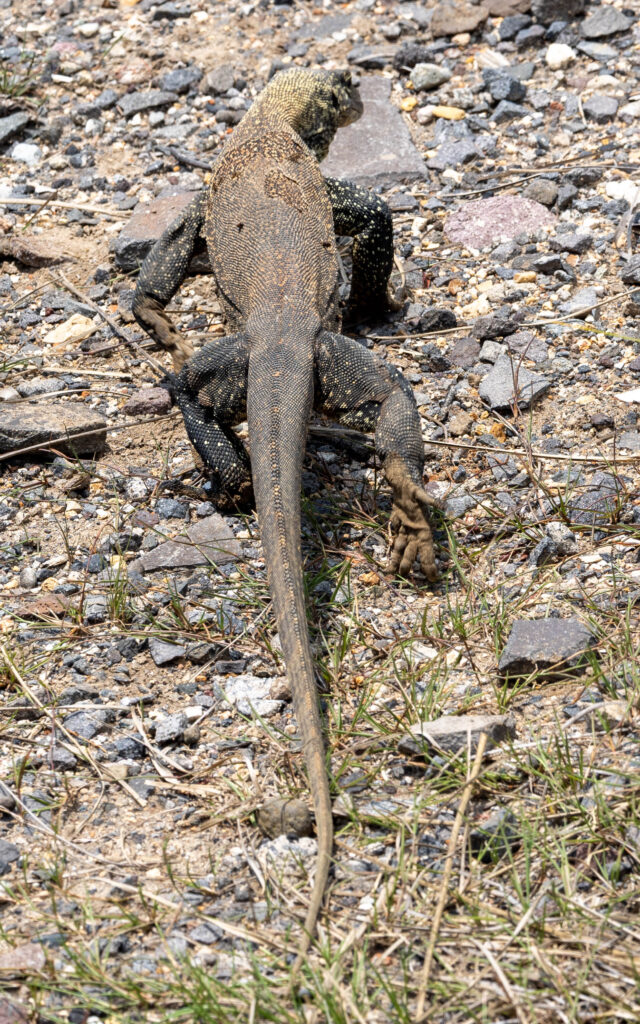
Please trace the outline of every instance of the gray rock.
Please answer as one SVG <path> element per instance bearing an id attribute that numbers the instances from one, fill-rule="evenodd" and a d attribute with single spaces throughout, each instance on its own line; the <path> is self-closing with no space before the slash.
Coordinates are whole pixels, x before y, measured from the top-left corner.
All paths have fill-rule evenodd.
<path id="1" fill-rule="evenodd" d="M 77 736 L 88 741 L 93 738 L 98 734 L 106 729 L 107 725 L 114 720 L 114 715 L 113 711 L 105 709 L 88 712 L 84 711 L 74 712 L 64 718 L 63 723 L 67 729 Z"/>
<path id="2" fill-rule="evenodd" d="M 515 333 L 506 338 L 504 344 L 508 353 L 538 363 L 545 362 L 548 357 L 548 350 L 547 346 L 543 340 L 535 336 L 533 332 L 524 330 Z"/>
<path id="3" fill-rule="evenodd" d="M 607 123 L 615 119 L 619 105 L 618 101 L 613 97 L 603 94 L 595 93 L 583 102 L 583 107 L 584 113 L 587 118 L 601 124 Z"/>
<path id="4" fill-rule="evenodd" d="M 249 716 L 256 715 L 263 717 L 269 717 L 281 711 L 284 705 L 284 701 L 277 699 L 272 699 L 270 695 L 275 681 L 270 678 L 257 677 L 249 674 L 242 674 L 231 680 L 224 680 L 224 688 L 220 690 L 221 696 L 236 707 L 241 714 Z"/>
<path id="5" fill-rule="evenodd" d="M 237 560 L 241 554 L 241 547 L 223 518 L 217 513 L 187 527 L 185 534 L 160 544 L 130 565 L 130 571 L 139 572 L 147 572 L 167 568 L 189 567 L 208 564 L 221 565 Z"/>
<path id="6" fill-rule="evenodd" d="M 338 132 L 333 143 L 328 157 L 323 163 L 323 173 L 328 176 L 348 179 L 367 187 L 426 179 L 427 169 L 413 142 L 400 113 L 390 99 L 391 81 L 376 75 L 363 78 L 361 85 L 361 93 L 364 105 L 364 115 L 360 120 Z"/>
<path id="7" fill-rule="evenodd" d="M 174 498 L 159 498 L 156 503 L 155 511 L 160 519 L 189 519 L 189 507 L 184 503 Z"/>
<path id="8" fill-rule="evenodd" d="M 541 375 L 529 370 L 506 353 L 497 359 L 492 369 L 481 382 L 479 388 L 479 396 L 493 409 L 510 409 L 517 397 L 517 404 L 522 409 L 527 409 L 549 389 L 551 382 Z"/>
<path id="9" fill-rule="evenodd" d="M 446 141 L 440 146 L 436 155 L 428 160 L 427 167 L 434 170 L 444 170 L 449 167 L 454 168 L 465 164 L 481 156 L 475 144 L 469 139 L 463 139 L 456 142 Z"/>
<path id="10" fill-rule="evenodd" d="M 620 11 L 612 6 L 601 6 L 591 15 L 585 19 L 581 26 L 581 33 L 586 39 L 590 40 L 603 38 L 620 32 L 627 31 L 633 24 L 632 20 Z"/>
<path id="11" fill-rule="evenodd" d="M 73 753 L 60 745 L 55 745 L 43 758 L 43 763 L 51 767 L 56 771 L 72 771 L 76 768 L 78 763 L 77 759 Z"/>
<path id="12" fill-rule="evenodd" d="M 626 261 L 621 272 L 621 278 L 623 282 L 628 285 L 636 285 L 640 284 L 640 253 L 632 256 Z"/>
<path id="13" fill-rule="evenodd" d="M 169 715 L 157 722 L 155 729 L 155 741 L 160 745 L 181 742 L 187 729 L 191 725 L 186 713 L 180 712 L 175 714 Z"/>
<path id="14" fill-rule="evenodd" d="M 516 732 L 515 719 L 510 715 L 463 715 L 459 716 L 444 716 L 432 721 L 421 722 L 411 727 L 410 734 L 400 739 L 398 745 L 399 752 L 411 754 L 424 752 L 425 747 L 435 752 L 464 753 L 470 748 L 472 755 L 476 751 L 480 737 L 484 732 L 487 736 L 487 751 L 505 740 L 515 738 Z"/>
<path id="15" fill-rule="evenodd" d="M 526 95 L 526 86 L 513 75 L 510 68 L 488 68 L 483 70 L 482 74 L 484 82 L 490 94 L 495 101 L 509 101 L 513 103 L 519 103 Z"/>
<path id="16" fill-rule="evenodd" d="M 0 145 L 2 145 L 9 139 L 29 123 L 33 116 L 25 112 L 17 112 L 6 117 L 0 118 Z"/>
<path id="17" fill-rule="evenodd" d="M 87 624 L 96 624 L 104 622 L 108 619 L 109 612 L 107 596 L 100 594 L 93 594 L 86 597 L 83 607 L 83 621 Z"/>
<path id="18" fill-rule="evenodd" d="M 499 807 L 481 825 L 471 831 L 469 838 L 471 849 L 480 861 L 494 861 L 517 849 L 521 842 L 520 831 L 517 820 L 511 811 L 505 807 Z"/>
<path id="19" fill-rule="evenodd" d="M 441 65 L 430 63 L 418 63 L 414 67 L 409 77 L 413 86 L 416 91 L 426 91 L 436 89 L 451 78 L 451 72 L 446 68 Z"/>
<path id="20" fill-rule="evenodd" d="M 574 498 L 568 503 L 567 510 L 571 522 L 592 526 L 611 522 L 620 511 L 624 503 L 625 488 L 622 482 L 612 474 L 603 472 L 595 473 L 590 483 L 588 489 Z"/>
<path id="21" fill-rule="evenodd" d="M 532 25 L 532 26 L 517 33 L 515 43 L 518 49 L 525 49 L 529 47 L 540 45 L 545 37 L 545 29 L 540 25 Z"/>
<path id="22" fill-rule="evenodd" d="M 576 254 L 581 254 L 587 251 L 593 244 L 593 235 L 589 232 L 564 232 L 551 239 L 551 248 L 557 252 L 566 252 Z"/>
<path id="23" fill-rule="evenodd" d="M 153 109 L 168 106 L 174 103 L 178 98 L 176 93 L 163 90 L 145 90 L 128 93 L 118 99 L 117 106 L 125 117 L 130 117 L 137 113 L 141 113 Z"/>
<path id="24" fill-rule="evenodd" d="M 236 72 L 234 66 L 229 64 L 225 64 L 208 72 L 202 80 L 200 87 L 200 92 L 206 95 L 220 95 L 225 93 L 234 86 L 236 76 Z"/>
<path id="25" fill-rule="evenodd" d="M 598 298 L 596 291 L 594 287 L 586 287 L 576 291 L 572 297 L 566 302 L 560 305 L 559 310 L 563 315 L 570 315 L 578 319 L 585 318 L 597 304 Z"/>
<path id="26" fill-rule="evenodd" d="M 16 863 L 20 857 L 20 851 L 18 847 L 4 839 L 0 839 L 0 876 L 9 873 L 12 864 Z"/>
<path id="27" fill-rule="evenodd" d="M 505 348 L 503 344 L 491 339 L 486 339 L 483 344 L 479 354 L 479 360 L 483 362 L 494 364 L 500 355 L 504 354 Z"/>
<path id="28" fill-rule="evenodd" d="M 504 100 L 499 102 L 491 116 L 491 120 L 496 124 L 500 124 L 527 116 L 528 110 L 523 106 Z"/>
<path id="29" fill-rule="evenodd" d="M 578 539 L 571 529 L 564 523 L 560 521 L 551 521 L 546 525 L 545 530 L 546 535 L 553 543 L 559 556 L 569 556 L 575 554 L 578 549 Z"/>
<path id="30" fill-rule="evenodd" d="M 165 388 L 159 387 L 141 388 L 131 396 L 122 408 L 122 412 L 127 415 L 134 416 L 150 414 L 159 415 L 167 413 L 171 407 L 171 396 Z"/>
<path id="31" fill-rule="evenodd" d="M 570 22 L 583 12 L 586 5 L 586 0 L 532 0 L 531 5 L 531 12 L 539 23 L 545 25 L 549 25 L 555 21 L 559 21 Z"/>
<path id="32" fill-rule="evenodd" d="M 61 381 L 50 378 L 36 377 L 28 381 L 18 384 L 17 389 L 19 393 L 22 397 L 32 397 L 38 395 L 56 392 L 61 390 Z"/>
<path id="33" fill-rule="evenodd" d="M 79 403 L 56 404 L 36 403 L 22 403 L 18 405 L 3 402 L 0 406 L 0 452 L 14 452 L 33 445 L 48 445 L 55 441 L 55 448 L 64 454 L 79 456 L 101 451 L 106 443 L 106 421 L 100 414 L 87 406 Z M 89 432 L 87 436 L 78 436 Z"/>
<path id="34" fill-rule="evenodd" d="M 617 60 L 619 56 L 618 51 L 613 47 L 607 44 L 594 42 L 581 42 L 577 44 L 577 49 L 582 53 L 588 56 L 592 59 L 605 63 L 611 60 Z"/>
<path id="35" fill-rule="evenodd" d="M 205 945 L 210 945 L 219 942 L 224 938 L 224 934 L 221 929 L 210 923 L 204 922 L 193 928 L 189 934 L 189 938 L 193 941 Z"/>
<path id="36" fill-rule="evenodd" d="M 186 648 L 182 646 L 165 642 L 155 638 L 149 638 L 149 651 L 154 662 L 158 667 L 175 662 L 185 656 Z"/>
<path id="37" fill-rule="evenodd" d="M 164 75 L 161 81 L 161 85 L 163 90 L 179 94 L 186 93 L 202 79 L 203 73 L 200 68 L 193 66 L 182 68 L 177 68 Z"/>
<path id="38" fill-rule="evenodd" d="M 477 362 L 480 351 L 480 343 L 473 338 L 468 337 L 457 339 L 447 352 L 447 356 L 453 365 L 466 369 L 471 367 Z"/>
<path id="39" fill-rule="evenodd" d="M 555 216 L 541 204 L 518 196 L 502 195 L 463 203 L 445 220 L 444 231 L 450 241 L 463 246 L 478 249 L 512 239 L 523 233 L 530 234 L 556 222 Z"/>
<path id="40" fill-rule="evenodd" d="M 504 17 L 499 27 L 498 33 L 501 41 L 509 41 L 515 38 L 518 32 L 528 27 L 531 23 L 531 19 L 529 15 L 525 14 L 515 14 Z"/>
<path id="41" fill-rule="evenodd" d="M 441 0 L 434 9 L 431 21 L 431 31 L 434 38 L 441 36 L 451 36 L 466 32 L 473 32 L 485 22 L 488 14 L 488 8 L 482 5 L 469 3 L 464 0 Z"/>
<path id="42" fill-rule="evenodd" d="M 151 17 L 152 22 L 164 19 L 173 20 L 190 17 L 192 10 L 187 6 L 183 7 L 179 7 L 175 4 L 171 2 L 165 2 L 156 7 L 153 11 Z"/>
<path id="43" fill-rule="evenodd" d="M 556 200 L 558 195 L 558 186 L 553 182 L 542 178 L 538 178 L 531 182 L 523 191 L 523 196 L 541 204 L 547 207 L 551 207 Z"/>
<path id="44" fill-rule="evenodd" d="M 589 628 L 575 618 L 563 619 L 552 618 L 535 620 L 518 620 L 513 623 L 512 629 L 499 661 L 498 670 L 503 677 L 512 679 L 539 672 L 545 676 L 563 674 L 579 665 L 585 652 L 594 647 L 595 639 Z"/>
<path id="45" fill-rule="evenodd" d="M 640 452 L 640 433 L 637 431 L 624 431 L 619 438 L 619 447 L 634 452 Z"/>
<path id="46" fill-rule="evenodd" d="M 561 183 L 558 189 L 557 205 L 557 209 L 561 211 L 566 209 L 571 205 L 578 194 L 578 190 L 575 185 L 568 181 Z"/>
<path id="47" fill-rule="evenodd" d="M 125 227 L 110 244 L 117 266 L 127 272 L 137 269 L 155 242 L 163 232 L 195 197 L 197 193 L 193 191 L 178 190 L 169 195 L 161 196 L 149 203 L 139 204 Z"/>

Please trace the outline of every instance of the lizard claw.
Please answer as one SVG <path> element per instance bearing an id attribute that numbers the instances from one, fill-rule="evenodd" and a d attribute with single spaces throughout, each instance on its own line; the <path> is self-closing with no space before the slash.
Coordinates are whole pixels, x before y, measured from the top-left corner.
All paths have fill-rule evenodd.
<path id="1" fill-rule="evenodd" d="M 432 533 L 425 510 L 430 507 L 440 508 L 442 503 L 412 481 L 404 468 L 398 472 L 397 467 L 391 467 L 385 472 L 394 492 L 393 512 L 391 519 L 391 528 L 393 536 L 389 567 L 391 571 L 404 575 L 408 575 L 416 558 L 419 559 L 422 572 L 430 582 L 435 582 L 440 576 L 436 565 Z"/>

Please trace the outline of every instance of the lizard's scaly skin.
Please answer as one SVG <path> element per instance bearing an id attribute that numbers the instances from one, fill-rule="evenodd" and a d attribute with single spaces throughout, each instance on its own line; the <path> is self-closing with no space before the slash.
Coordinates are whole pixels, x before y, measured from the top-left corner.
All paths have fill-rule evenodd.
<path id="1" fill-rule="evenodd" d="M 332 206 L 314 154 L 302 137 L 310 139 L 310 125 L 320 124 L 314 136 L 320 154 L 338 126 L 360 115 L 361 105 L 349 72 L 304 71 L 297 69 L 276 76 L 224 147 L 213 171 L 203 222 L 210 262 L 227 319 L 236 334 L 205 345 L 168 383 L 194 446 L 212 472 L 221 492 L 241 499 L 250 494 L 252 478 L 275 615 L 303 744 L 316 818 L 318 849 L 316 873 L 297 964 L 301 962 L 315 927 L 329 873 L 333 839 L 330 795 L 319 706 L 305 611 L 301 543 L 300 499 L 302 464 L 308 422 L 313 406 L 348 426 L 375 431 L 376 447 L 394 494 L 394 520 L 397 532 L 391 564 L 405 573 L 419 554 L 424 574 L 435 580 L 436 569 L 425 507 L 432 503 L 421 487 L 424 455 L 417 409 L 410 387 L 398 371 L 354 341 L 338 333 L 338 265 Z M 246 417 L 249 425 L 250 460 L 231 427 Z"/>

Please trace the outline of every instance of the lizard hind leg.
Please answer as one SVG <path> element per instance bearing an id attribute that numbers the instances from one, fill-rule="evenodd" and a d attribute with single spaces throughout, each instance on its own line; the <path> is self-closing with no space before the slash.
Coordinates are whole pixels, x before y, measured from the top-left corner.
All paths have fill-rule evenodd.
<path id="1" fill-rule="evenodd" d="M 180 373 L 169 378 L 172 397 L 182 412 L 189 439 L 208 470 L 217 493 L 216 502 L 221 507 L 243 506 L 251 503 L 253 498 L 250 463 L 245 446 L 233 430 L 233 426 L 246 418 L 247 375 L 249 354 L 246 335 L 240 334 L 216 340 L 204 347 L 186 363 Z"/>
<path id="2" fill-rule="evenodd" d="M 357 342 L 344 336 L 325 331 L 319 337 L 316 352 L 316 407 L 345 426 L 362 431 L 375 432 L 376 449 L 393 494 L 392 530 L 394 535 L 390 560 L 390 570 L 404 574 L 409 572 L 415 559 L 419 559 L 423 574 L 433 583 L 438 577 L 431 530 L 427 509 L 440 504 L 424 491 L 422 484 L 424 453 L 419 414 L 410 385 L 398 370 Z"/>

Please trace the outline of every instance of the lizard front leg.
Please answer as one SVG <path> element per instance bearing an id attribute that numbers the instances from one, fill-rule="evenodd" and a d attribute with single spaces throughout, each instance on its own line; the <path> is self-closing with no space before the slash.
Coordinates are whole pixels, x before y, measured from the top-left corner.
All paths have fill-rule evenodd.
<path id="1" fill-rule="evenodd" d="M 204 188 L 167 228 L 156 242 L 142 264 L 137 282 L 132 305 L 132 311 L 138 323 L 160 346 L 172 353 L 174 371 L 178 372 L 194 351 L 191 342 L 178 331 L 166 313 L 165 308 L 186 277 L 192 257 L 206 246 L 201 234 L 206 212 L 207 194 Z"/>
<path id="2" fill-rule="evenodd" d="M 327 177 L 325 182 L 332 207 L 336 235 L 346 235 L 354 238 L 352 257 L 352 282 L 347 314 L 349 319 L 367 318 L 400 308 L 400 304 L 390 295 L 389 280 L 393 265 L 393 228 L 391 212 L 385 201 L 376 194 L 349 181 Z"/>
<path id="3" fill-rule="evenodd" d="M 240 334 L 218 339 L 206 345 L 184 365 L 179 375 L 168 375 L 164 382 L 182 413 L 190 441 L 210 472 L 217 491 L 217 502 L 220 507 L 243 505 L 252 502 L 252 489 L 249 457 L 243 444 L 231 427 L 246 418 L 247 380 L 249 353 L 246 335 Z"/>
<path id="4" fill-rule="evenodd" d="M 376 447 L 387 480 L 393 491 L 393 512 L 391 521 L 394 537 L 390 560 L 390 569 L 404 574 L 408 573 L 417 557 L 425 576 L 432 582 L 438 578 L 432 535 L 427 513 L 428 507 L 439 507 L 440 503 L 423 489 L 424 444 L 422 440 L 419 415 L 411 388 L 400 372 L 356 342 L 344 336 L 325 331 L 319 337 L 316 354 L 316 404 L 323 412 L 347 426 L 364 431 L 374 431 Z"/>

